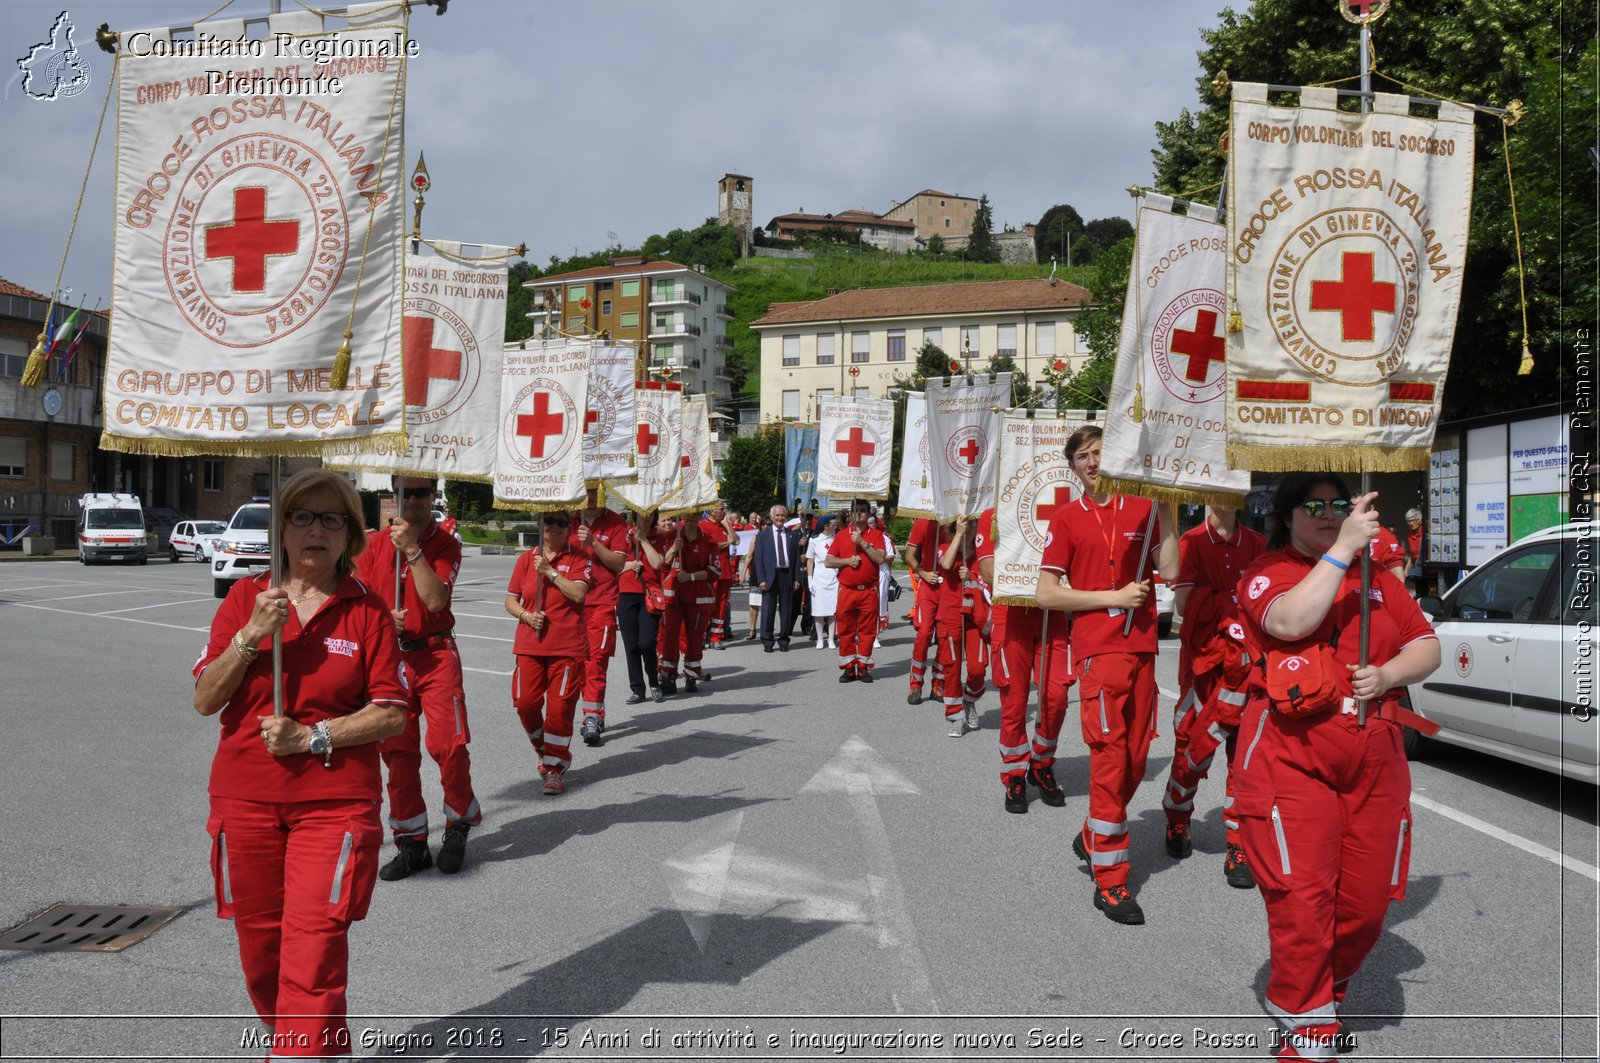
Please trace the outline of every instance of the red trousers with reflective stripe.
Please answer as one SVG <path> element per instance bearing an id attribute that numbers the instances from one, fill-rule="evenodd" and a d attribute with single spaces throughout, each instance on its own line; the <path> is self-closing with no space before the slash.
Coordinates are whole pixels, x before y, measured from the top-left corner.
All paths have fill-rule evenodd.
<path id="1" fill-rule="evenodd" d="M 482 818 L 470 778 L 469 732 L 459 654 L 453 639 L 445 643 L 403 653 L 412 698 L 404 731 L 381 742 L 380 753 L 388 772 L 387 787 L 390 829 L 396 840 L 426 841 L 429 832 L 421 781 L 421 752 L 424 742 L 430 758 L 438 765 L 444 796 L 444 816 L 446 828 L 462 823 L 476 825 Z M 425 740 L 420 725 L 426 721 Z"/>
<path id="2" fill-rule="evenodd" d="M 584 658 L 535 656 L 518 654 L 515 659 L 512 687 L 513 704 L 534 748 L 541 758 L 543 769 L 564 769 L 571 764 L 571 741 L 576 704 L 582 688 L 585 663 Z"/>
<path id="3" fill-rule="evenodd" d="M 929 649 L 935 638 L 936 621 L 937 589 L 931 586 L 924 580 L 918 580 L 915 598 L 914 617 L 915 631 L 909 677 L 910 689 L 920 695 L 929 658 Z M 941 688 L 936 681 L 933 688 L 936 692 Z M 937 678 L 938 668 L 936 663 L 935 670 Z M 934 659 L 938 656 L 935 648 Z"/>
<path id="4" fill-rule="evenodd" d="M 616 651 L 617 637 L 615 604 L 603 607 L 585 607 L 585 615 L 590 652 L 586 666 L 583 692 L 579 707 L 584 714 L 593 714 L 604 718 L 609 663 Z"/>
<path id="5" fill-rule="evenodd" d="M 999 693 L 1001 715 L 999 733 L 1002 782 L 1025 772 L 1031 763 L 1040 767 L 1053 767 L 1073 680 L 1066 620 L 1057 617 L 1057 633 L 1046 632 L 1043 640 L 1036 624 L 1013 625 L 1005 623 L 999 610 L 991 630 L 993 662 L 992 676 Z M 1030 684 L 1039 677 L 1041 642 L 1044 647 L 1043 700 L 1031 747 L 1026 733 Z"/>
<path id="6" fill-rule="evenodd" d="M 351 923 L 366 916 L 375 883 L 383 834 L 377 800 L 342 799 L 287 803 L 267 803 L 212 796 L 208 830 L 213 839 L 211 862 L 219 917 L 234 920 L 247 991 L 258 1016 L 273 1027 L 279 1057 L 349 1055 L 347 1030 L 348 934 Z"/>
<path id="7" fill-rule="evenodd" d="M 936 626 L 939 666 L 942 671 L 941 681 L 945 716 L 950 719 L 964 712 L 963 701 L 975 701 L 983 694 L 989 658 L 989 646 L 983 636 L 981 624 L 969 615 L 964 623 L 944 621 Z M 966 680 L 962 681 L 963 658 L 966 666 Z"/>
<path id="8" fill-rule="evenodd" d="M 1126 884 L 1129 875 L 1127 807 L 1144 774 L 1150 744 L 1156 733 L 1157 692 L 1153 653 L 1103 653 L 1084 660 L 1078 679 L 1082 733 L 1090 754 L 1089 807 L 1085 836 L 1096 884 L 1104 888 Z"/>
<path id="9" fill-rule="evenodd" d="M 1285 719 L 1252 701 L 1241 726 L 1235 805 L 1245 849 L 1266 906 L 1271 951 L 1266 996 L 1268 1009 L 1288 1032 L 1338 1031 L 1337 1019 L 1328 1013 L 1342 1004 L 1349 982 L 1379 938 L 1388 904 L 1404 898 L 1410 851 L 1410 777 L 1399 725 L 1370 717 L 1362 729 L 1353 714 L 1335 712 L 1300 720 Z M 1279 1058 L 1318 1058 L 1288 1044 Z"/>
<path id="10" fill-rule="evenodd" d="M 702 593 L 699 587 L 688 591 L 687 586 L 678 588 L 677 593 L 668 599 L 659 627 L 657 652 L 658 662 L 658 674 L 676 675 L 681 652 L 684 675 L 698 677 L 701 671 L 706 629 L 711 617 L 711 592 L 707 592 L 707 600 L 701 601 L 685 596 Z"/>
<path id="11" fill-rule="evenodd" d="M 879 600 L 876 583 L 869 587 L 850 587 L 842 585 L 838 587 L 835 620 L 839 653 L 839 668 L 844 669 L 867 669 L 874 666 L 873 653 L 874 643 L 879 630 Z"/>
<path id="12" fill-rule="evenodd" d="M 1195 794 L 1200 781 L 1208 777 L 1216 751 L 1220 747 L 1224 750 L 1225 780 L 1223 815 L 1227 845 L 1241 845 L 1237 818 L 1233 811 L 1234 795 L 1232 766 L 1237 746 L 1237 727 L 1222 723 L 1214 702 L 1219 672 L 1198 679 L 1190 695 L 1181 699 L 1174 725 L 1175 749 L 1162 806 L 1169 824 L 1187 824 L 1192 819 Z"/>
<path id="13" fill-rule="evenodd" d="M 726 639 L 726 629 L 731 591 L 735 581 L 731 579 L 719 579 L 715 582 L 716 596 L 708 624 L 709 638 L 713 644 L 723 643 Z"/>

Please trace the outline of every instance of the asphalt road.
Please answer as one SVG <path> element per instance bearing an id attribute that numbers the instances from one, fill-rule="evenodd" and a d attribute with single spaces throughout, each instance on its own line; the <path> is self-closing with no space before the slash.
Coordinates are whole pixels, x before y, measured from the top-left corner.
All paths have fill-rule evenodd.
<path id="1" fill-rule="evenodd" d="M 898 618 L 879 653 L 879 683 L 839 686 L 833 655 L 797 641 L 789 654 L 763 655 L 757 642 L 706 655 L 713 682 L 659 706 L 624 707 L 625 671 L 612 662 L 609 742 L 599 750 L 577 743 L 566 795 L 545 798 L 509 699 L 512 625 L 500 605 L 512 557 L 468 557 L 456 604 L 473 738 L 474 779 L 485 813 L 462 874 L 379 884 L 370 917 L 352 933 L 351 1024 L 357 1056 L 502 1059 L 911 1058 L 1264 1059 L 1273 1025 L 1260 1010 L 1268 947 L 1260 897 L 1224 885 L 1219 781 L 1203 783 L 1197 802 L 1196 856 L 1179 864 L 1163 854 L 1159 783 L 1167 768 L 1177 643 L 1167 640 L 1157 667 L 1164 711 L 1146 782 L 1131 808 L 1133 879 L 1148 925 L 1118 927 L 1090 907 L 1091 883 L 1067 847 L 1086 810 L 1087 759 L 1070 718 L 1058 771 L 1069 805 L 1010 816 L 1001 810 L 994 692 L 984 695 L 982 731 L 948 739 L 938 703 L 904 704 L 910 628 Z M 12 927 L 57 902 L 179 906 L 183 915 L 121 954 L 0 953 L 0 1059 L 261 1058 L 230 925 L 213 916 L 204 789 L 217 727 L 192 711 L 190 670 L 216 607 L 206 566 L 153 559 L 147 567 L 85 568 L 71 562 L 0 564 L 0 616 L 4 629 L 0 927 Z M 1596 1058 L 1597 791 L 1467 752 L 1441 750 L 1413 767 L 1416 823 L 1409 892 L 1353 987 L 1346 1014 L 1361 1059 Z M 442 818 L 436 773 L 423 772 L 436 829 Z M 736 592 L 735 632 L 744 632 L 743 595 Z"/>

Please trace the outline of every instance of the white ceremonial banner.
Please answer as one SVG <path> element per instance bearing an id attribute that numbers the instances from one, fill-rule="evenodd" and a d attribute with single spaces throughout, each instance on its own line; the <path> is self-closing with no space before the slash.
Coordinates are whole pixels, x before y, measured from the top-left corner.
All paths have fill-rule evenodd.
<path id="1" fill-rule="evenodd" d="M 659 504 L 663 515 L 676 515 L 698 513 L 717 499 L 717 489 L 712 467 L 712 436 L 709 419 L 710 408 L 708 397 L 700 394 L 682 395 L 679 475 L 676 489 Z"/>
<path id="2" fill-rule="evenodd" d="M 334 468 L 483 482 L 493 480 L 497 434 L 496 430 L 504 340 L 510 248 L 484 244 L 479 257 L 463 258 L 452 252 L 461 245 L 433 242 L 436 254 L 405 259 L 406 291 L 402 329 L 404 399 L 408 444 L 404 450 L 340 455 L 325 462 Z"/>
<path id="3" fill-rule="evenodd" d="M 586 497 L 581 444 L 581 426 L 587 405 L 589 344 L 583 341 L 529 340 L 526 349 L 506 350 L 504 357 L 498 418 L 499 436 L 493 482 L 494 501 L 505 508 L 539 511 L 564 510 L 583 503 Z"/>
<path id="4" fill-rule="evenodd" d="M 636 352 L 632 344 L 603 345 L 595 344 L 590 355 L 589 405 L 584 424 L 583 446 L 585 479 L 591 486 L 603 481 L 609 484 L 634 480 L 637 475 L 634 458 L 636 444 L 635 365 Z"/>
<path id="5" fill-rule="evenodd" d="M 892 463 L 892 447 L 895 409 L 890 399 L 867 399 L 863 400 L 822 402 L 819 407 L 818 490 L 820 494 L 840 499 L 861 498 L 880 501 L 887 499 Z"/>
<path id="6" fill-rule="evenodd" d="M 656 510 L 677 487 L 681 466 L 681 434 L 683 399 L 680 385 L 655 381 L 636 384 L 635 480 L 615 484 L 610 491 L 630 509 L 638 513 Z"/>
<path id="7" fill-rule="evenodd" d="M 999 426 L 999 411 L 1010 406 L 1011 373 L 1000 373 L 973 377 L 971 384 L 965 376 L 929 379 L 926 392 L 929 465 L 935 516 L 941 523 L 962 515 L 975 517 L 994 504 L 996 475 L 996 445 Z"/>
<path id="8" fill-rule="evenodd" d="M 1228 334 L 1226 435 L 1229 466 L 1258 471 L 1322 470 L 1360 473 L 1426 469 L 1439 414 L 1462 288 L 1473 180 L 1474 112 L 1460 104 L 1441 103 L 1435 117 L 1411 117 L 1409 97 L 1378 93 L 1371 113 L 1339 111 L 1334 89 L 1301 88 L 1299 108 L 1270 106 L 1265 85 L 1233 85 L 1229 199 L 1230 309 L 1239 313 L 1243 331 Z"/>
<path id="9" fill-rule="evenodd" d="M 897 514 L 903 516 L 933 519 L 934 515 L 934 499 L 929 471 L 929 446 L 927 432 L 927 412 L 926 399 L 923 393 L 907 392 L 905 421 L 903 433 Z"/>
<path id="10" fill-rule="evenodd" d="M 998 455 L 998 486 L 992 530 L 995 552 L 993 593 L 995 603 L 1037 606 L 1034 591 L 1050 519 L 1057 508 L 1079 498 L 1084 486 L 1070 467 L 1064 448 L 1072 433 L 1090 421 L 1044 414 L 1031 417 L 1013 412 L 1001 414 Z"/>
<path id="11" fill-rule="evenodd" d="M 1250 488 L 1250 473 L 1227 469 L 1225 449 L 1225 297 L 1226 231 L 1216 220 L 1215 208 L 1189 203 L 1187 215 L 1174 213 L 1172 197 L 1147 194 L 1141 201 L 1113 383 L 1103 441 L 1099 480 L 1104 489 L 1179 502 L 1212 502 L 1237 506 Z"/>
<path id="12" fill-rule="evenodd" d="M 320 18 L 299 13 L 272 16 L 259 56 L 169 55 L 170 30 L 149 30 L 150 47 L 117 51 L 118 117 L 111 328 L 104 379 L 104 449 L 157 454 L 314 454 L 399 448 L 405 444 L 401 271 L 405 177 L 402 171 L 406 11 L 397 3 L 379 13 L 387 22 L 324 32 Z M 347 390 L 333 391 L 329 377 L 348 328 L 351 357 Z M 244 23 L 236 20 L 198 25 L 200 39 L 243 39 Z M 358 63 L 317 55 L 373 55 Z"/>

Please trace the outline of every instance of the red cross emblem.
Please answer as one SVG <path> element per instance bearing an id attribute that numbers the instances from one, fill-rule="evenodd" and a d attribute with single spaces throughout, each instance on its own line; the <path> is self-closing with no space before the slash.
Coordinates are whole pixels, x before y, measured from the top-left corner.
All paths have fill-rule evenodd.
<path id="1" fill-rule="evenodd" d="M 1397 302 L 1397 285 L 1392 282 L 1375 281 L 1374 276 L 1374 252 L 1347 252 L 1342 253 L 1340 281 L 1316 280 L 1310 286 L 1310 309 L 1314 311 L 1332 311 L 1340 313 L 1343 339 L 1349 342 L 1371 342 L 1375 336 L 1375 314 L 1380 313 L 1395 314 Z"/>
<path id="2" fill-rule="evenodd" d="M 647 423 L 641 422 L 637 424 L 636 441 L 636 447 L 640 455 L 648 455 L 654 452 L 656 446 L 660 440 L 659 435 L 651 430 Z"/>
<path id="3" fill-rule="evenodd" d="M 875 455 L 876 446 L 874 442 L 865 439 L 862 428 L 854 425 L 844 438 L 837 441 L 835 445 L 836 452 L 845 456 L 849 468 L 861 468 L 865 458 Z"/>
<path id="4" fill-rule="evenodd" d="M 1047 504 L 1042 504 L 1035 507 L 1035 519 L 1039 521 L 1048 521 L 1058 507 L 1071 503 L 1071 488 L 1066 485 L 1057 485 L 1051 502 Z"/>
<path id="5" fill-rule="evenodd" d="M 1171 348 L 1173 352 L 1187 356 L 1188 362 L 1184 378 L 1193 383 L 1204 383 L 1208 377 L 1211 364 L 1225 360 L 1225 339 L 1217 331 L 1219 316 L 1215 310 L 1202 309 L 1197 312 L 1195 328 L 1191 330 L 1175 330 L 1172 335 Z"/>
<path id="6" fill-rule="evenodd" d="M 518 415 L 516 423 L 516 432 L 519 437 L 531 437 L 529 455 L 532 459 L 545 457 L 545 441 L 551 436 L 558 436 L 563 432 L 565 417 L 559 412 L 550 410 L 550 392 L 539 391 L 534 394 L 532 415 Z"/>
<path id="7" fill-rule="evenodd" d="M 585 435 L 590 434 L 590 429 L 599 422 L 600 416 L 599 412 L 594 410 L 588 410 L 585 417 L 584 428 Z"/>
<path id="8" fill-rule="evenodd" d="M 982 449 L 975 439 L 969 438 L 956 452 L 963 457 L 968 465 L 975 465 Z"/>
<path id="9" fill-rule="evenodd" d="M 403 318 L 402 349 L 404 361 L 404 403 L 408 406 L 427 407 L 430 382 L 435 379 L 458 381 L 462 378 L 463 352 L 432 346 L 435 321 L 432 317 L 407 315 Z"/>
<path id="10" fill-rule="evenodd" d="M 298 250 L 299 222 L 295 220 L 268 221 L 266 217 L 266 187 L 239 187 L 234 190 L 234 221 L 206 226 L 204 255 L 207 260 L 232 258 L 233 271 L 232 280 L 234 292 L 262 292 L 265 288 L 265 266 L 267 257 L 293 254 Z"/>

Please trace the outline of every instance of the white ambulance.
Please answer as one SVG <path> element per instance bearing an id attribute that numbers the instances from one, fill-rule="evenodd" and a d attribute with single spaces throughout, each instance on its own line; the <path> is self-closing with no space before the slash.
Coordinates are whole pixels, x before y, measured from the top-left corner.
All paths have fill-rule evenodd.
<path id="1" fill-rule="evenodd" d="M 143 509 L 137 496 L 126 493 L 88 493 L 80 497 L 81 509 L 77 526 L 77 542 L 79 559 L 85 566 L 104 560 L 121 560 L 145 565 L 148 558 L 148 543 Z"/>

